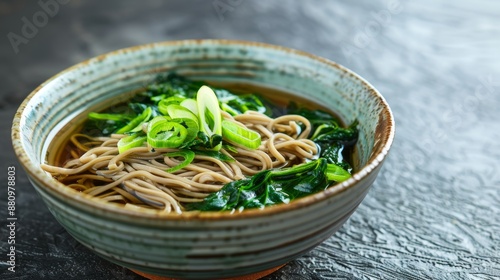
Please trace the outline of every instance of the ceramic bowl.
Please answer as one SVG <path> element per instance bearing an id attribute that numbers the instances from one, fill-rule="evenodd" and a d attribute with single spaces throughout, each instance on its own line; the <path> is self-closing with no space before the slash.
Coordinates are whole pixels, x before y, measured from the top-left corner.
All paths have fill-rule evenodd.
<path id="1" fill-rule="evenodd" d="M 376 177 L 388 153 L 394 137 L 394 120 L 388 104 L 377 90 L 362 78 L 351 71 L 329 60 L 296 50 L 261 43 L 221 40 L 188 40 L 151 44 L 119 50 L 87 60 L 61 72 L 39 86 L 22 103 L 13 119 L 12 136 L 14 149 L 33 186 L 58 222 L 77 240 L 100 256 L 112 262 L 139 272 L 175 278 L 210 279 L 248 275 L 278 267 L 306 253 L 336 232 L 355 210 L 362 201 Z M 258 210 L 246 210 L 240 213 L 212 212 L 205 213 L 161 214 L 153 210 L 136 211 L 105 203 L 69 188 L 58 182 L 40 168 L 40 163 L 47 161 L 49 144 L 58 139 L 58 133 L 75 125 L 88 110 L 98 108 L 122 98 L 123 94 L 139 89 L 152 80 L 158 72 L 173 71 L 192 78 L 210 81 L 248 83 L 280 89 L 330 108 L 346 123 L 359 119 L 360 136 L 354 151 L 354 164 L 357 170 L 351 179 L 333 186 L 322 192 L 285 204 Z"/>

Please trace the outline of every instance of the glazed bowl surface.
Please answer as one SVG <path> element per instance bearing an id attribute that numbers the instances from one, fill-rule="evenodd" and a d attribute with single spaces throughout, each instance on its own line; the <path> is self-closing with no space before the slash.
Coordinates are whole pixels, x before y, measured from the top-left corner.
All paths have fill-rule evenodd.
<path id="1" fill-rule="evenodd" d="M 14 149 L 33 186 L 58 222 L 77 240 L 103 258 L 133 270 L 166 277 L 203 279 L 226 278 L 252 274 L 281 266 L 309 251 L 336 232 L 361 203 L 375 179 L 389 151 L 395 133 L 393 116 L 387 102 L 376 89 L 355 73 L 329 60 L 296 50 L 261 43 L 224 40 L 186 40 L 151 44 L 119 50 L 90 59 L 65 70 L 49 79 L 32 92 L 20 106 L 13 121 L 12 138 Z M 108 203 L 66 187 L 41 169 L 40 164 L 45 162 L 50 155 L 49 146 L 80 123 L 87 112 L 100 109 L 123 98 L 124 94 L 141 89 L 159 73 L 174 72 L 193 79 L 216 82 L 250 84 L 281 90 L 331 109 L 346 123 L 359 120 L 359 137 L 354 152 L 353 163 L 356 171 L 350 179 L 319 193 L 295 200 L 287 204 L 235 213 L 221 212 L 166 214 L 150 209 L 132 210 Z"/>

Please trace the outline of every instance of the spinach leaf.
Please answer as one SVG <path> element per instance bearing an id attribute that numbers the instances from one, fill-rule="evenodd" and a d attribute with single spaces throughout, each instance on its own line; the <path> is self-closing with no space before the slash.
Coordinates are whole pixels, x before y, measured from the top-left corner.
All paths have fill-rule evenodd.
<path id="1" fill-rule="evenodd" d="M 80 133 L 92 136 L 90 137 L 108 136 L 110 135 L 120 128 L 126 125 L 130 121 L 126 120 L 119 121 L 113 120 L 100 120 L 88 119 L 85 124 Z"/>
<path id="2" fill-rule="evenodd" d="M 184 149 L 189 148 L 193 148 L 200 149 L 198 148 L 207 149 L 212 149 L 217 146 L 222 142 L 222 136 L 217 134 L 214 134 L 209 137 L 208 135 L 201 131 L 199 131 L 196 137 L 192 140 L 182 144 L 179 148 L 183 148 Z"/>
<path id="3" fill-rule="evenodd" d="M 283 203 L 287 203 L 291 200 L 321 191 L 327 188 L 329 184 L 327 173 L 327 163 L 324 158 L 313 161 L 282 170 L 264 170 L 249 178 L 232 182 L 223 186 L 223 188 L 217 192 L 211 194 L 201 202 L 187 204 L 186 208 L 190 210 L 209 211 L 241 210 L 252 208 L 262 208 L 266 206 Z"/>
<path id="4" fill-rule="evenodd" d="M 100 113 L 92 112 L 88 114 L 88 119 L 82 129 L 81 133 L 86 134 L 92 136 L 108 136 L 116 131 L 120 128 L 124 126 L 137 116 L 138 114 L 128 106 L 123 104 L 119 104 L 111 107 L 104 111 Z M 139 113 L 143 111 L 141 110 Z"/>
<path id="5" fill-rule="evenodd" d="M 339 143 L 322 143 L 324 144 L 320 144 L 321 150 L 320 154 L 322 159 L 323 158 L 330 164 L 334 164 L 344 169 L 350 173 L 352 172 L 352 168 L 348 162 L 344 159 L 344 153 L 345 145 L 343 145 Z"/>
<path id="6" fill-rule="evenodd" d="M 150 97 L 153 102 L 158 102 L 162 99 L 174 96 L 182 96 L 188 98 L 192 98 L 196 96 L 196 92 L 203 84 L 203 82 L 189 80 L 184 77 L 178 75 L 174 73 L 170 73 L 168 74 L 160 75 L 156 77 L 155 82 L 148 86 L 146 91 L 146 95 Z"/>
<path id="7" fill-rule="evenodd" d="M 314 132 L 310 139 L 316 142 L 336 142 L 345 144 L 351 146 L 355 143 L 358 137 L 358 131 L 357 126 L 359 122 L 355 121 L 347 128 L 340 127 L 329 123 L 322 124 L 317 127 Z"/>
<path id="8" fill-rule="evenodd" d="M 258 112 L 269 115 L 271 110 L 268 108 L 260 98 L 253 94 L 236 95 L 224 89 L 215 89 L 214 91 L 220 103 L 221 109 L 225 111 L 234 116 L 245 112 L 249 110 L 257 111 Z"/>
<path id="9" fill-rule="evenodd" d="M 309 138 L 315 142 L 320 148 L 320 158 L 326 159 L 329 164 L 334 164 L 340 167 L 350 173 L 352 173 L 352 168 L 346 159 L 348 152 L 348 148 L 354 146 L 357 140 L 359 134 L 357 129 L 358 121 L 356 120 L 346 128 L 340 126 L 340 122 L 328 113 L 320 110 L 310 110 L 306 108 L 300 108 L 296 103 L 290 103 L 288 110 L 288 113 L 301 115 L 310 121 L 312 128 L 311 136 Z"/>

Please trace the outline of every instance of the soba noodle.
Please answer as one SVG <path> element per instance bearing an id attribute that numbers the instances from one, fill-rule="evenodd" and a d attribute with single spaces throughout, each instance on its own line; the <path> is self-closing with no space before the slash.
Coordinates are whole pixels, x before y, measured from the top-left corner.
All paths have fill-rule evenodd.
<path id="1" fill-rule="evenodd" d="M 256 150 L 234 147 L 230 149 L 223 147 L 219 152 L 235 160 L 227 161 L 197 153 L 192 163 L 172 173 L 165 171 L 183 162 L 179 157 L 167 157 L 166 153 L 178 151 L 178 149 L 166 148 L 152 148 L 147 146 L 132 148 L 122 153 L 118 152 L 117 142 L 127 135 L 113 134 L 109 137 L 92 137 L 82 134 L 75 134 L 70 139 L 73 149 L 69 152 L 72 158 L 61 167 L 43 164 L 42 168 L 69 187 L 105 201 L 123 204 L 127 207 L 135 207 L 156 208 L 162 211 L 180 213 L 184 211 L 183 203 L 198 202 L 210 194 L 219 190 L 227 183 L 249 177 L 263 170 L 294 165 L 318 156 L 318 148 L 314 142 L 305 138 L 311 133 L 311 123 L 305 118 L 298 115 L 288 115 L 272 118 L 255 111 L 249 111 L 234 117 L 222 111 L 222 118 L 246 127 L 259 133 L 262 139 L 261 144 Z"/>

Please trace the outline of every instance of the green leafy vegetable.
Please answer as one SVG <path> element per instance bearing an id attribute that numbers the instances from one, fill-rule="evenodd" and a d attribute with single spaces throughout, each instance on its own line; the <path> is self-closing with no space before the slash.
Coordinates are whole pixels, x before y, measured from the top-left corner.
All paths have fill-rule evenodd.
<path id="1" fill-rule="evenodd" d="M 132 102 L 128 104 L 130 111 L 132 111 L 135 116 L 139 115 L 145 110 L 149 107 L 154 108 L 156 107 L 151 105 L 153 105 L 154 104 L 146 103 Z M 155 112 L 156 114 L 153 115 L 157 115 L 157 113 Z"/>
<path id="2" fill-rule="evenodd" d="M 221 109 L 225 111 L 234 116 L 245 112 L 251 110 L 259 112 L 265 114 L 269 114 L 269 109 L 265 106 L 263 102 L 260 98 L 253 94 L 235 95 L 226 90 L 222 89 L 215 89 L 214 91 L 218 98 L 221 105 Z"/>
<path id="3" fill-rule="evenodd" d="M 327 167 L 326 159 L 319 159 L 314 161 L 289 168 L 281 170 L 266 170 L 258 173 L 250 178 L 231 182 L 227 184 L 219 191 L 211 194 L 202 201 L 203 202 L 187 204 L 189 210 L 211 211 L 240 210 L 254 208 L 262 208 L 266 206 L 283 203 L 287 203 L 291 200 L 321 191 L 328 187 L 329 183 L 326 173 Z"/>
<path id="4" fill-rule="evenodd" d="M 202 148 L 212 150 L 216 150 L 214 149 L 222 144 L 222 136 L 217 134 L 213 134 L 213 135 L 209 137 L 203 132 L 199 131 L 195 139 L 191 140 L 192 141 L 187 141 L 182 145 L 178 148 L 188 148 L 188 147 L 197 149 Z"/>
<path id="5" fill-rule="evenodd" d="M 358 131 L 356 127 L 358 123 L 355 121 L 347 128 L 343 128 L 336 125 L 326 124 L 319 125 L 310 139 L 316 142 L 331 142 L 336 141 L 348 144 L 353 144 L 357 139 L 358 135 Z"/>
<path id="6" fill-rule="evenodd" d="M 327 143 L 319 146 L 321 146 L 321 157 L 326 159 L 329 164 L 333 164 L 337 165 L 346 170 L 350 173 L 352 171 L 352 167 L 350 165 L 344 158 L 344 153 L 345 145 L 338 143 Z"/>
<path id="7" fill-rule="evenodd" d="M 82 130 L 82 133 L 92 136 L 108 136 L 115 132 L 119 129 L 124 126 L 128 123 L 135 117 L 143 111 L 142 109 L 138 114 L 131 108 L 130 104 L 126 105 L 124 104 L 122 105 L 117 105 L 112 107 L 112 109 L 102 113 L 98 113 L 94 112 L 89 113 L 89 117 L 85 125 Z"/>
<path id="8" fill-rule="evenodd" d="M 347 160 L 348 148 L 354 146 L 358 137 L 357 121 L 354 121 L 348 128 L 341 127 L 337 119 L 326 112 L 319 110 L 311 110 L 304 108 L 299 108 L 297 104 L 291 103 L 289 107 L 289 113 L 298 114 L 308 119 L 312 126 L 312 132 L 309 138 L 320 146 L 320 157 L 326 159 L 329 164 L 334 164 L 339 166 L 351 174 L 352 168 Z"/>

